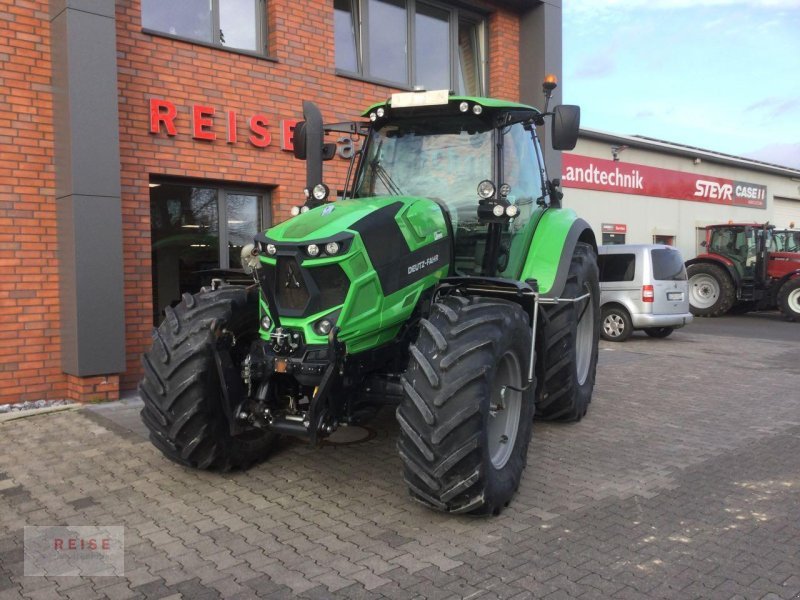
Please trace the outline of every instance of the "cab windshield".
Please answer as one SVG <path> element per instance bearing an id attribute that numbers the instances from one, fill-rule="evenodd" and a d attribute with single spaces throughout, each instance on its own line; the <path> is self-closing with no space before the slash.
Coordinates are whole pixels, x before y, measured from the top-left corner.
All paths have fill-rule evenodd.
<path id="1" fill-rule="evenodd" d="M 440 117 L 436 119 L 392 122 L 372 131 L 355 185 L 354 197 L 393 196 L 415 196 L 429 198 L 441 204 L 451 219 L 455 240 L 455 271 L 462 275 L 477 275 L 493 271 L 502 276 L 515 277 L 515 271 L 522 269 L 520 249 L 527 246 L 526 241 L 536 223 L 531 221 L 538 202 L 544 198 L 543 171 L 538 145 L 532 131 L 521 124 L 495 128 L 478 118 L 462 116 L 455 118 Z M 490 180 L 498 187 L 505 182 L 512 188 L 507 201 L 518 206 L 519 216 L 502 225 L 502 242 L 497 264 L 493 267 L 484 264 L 488 224 L 479 220 L 477 187 L 482 180 Z M 498 173 L 501 169 L 503 181 L 498 181 Z"/>

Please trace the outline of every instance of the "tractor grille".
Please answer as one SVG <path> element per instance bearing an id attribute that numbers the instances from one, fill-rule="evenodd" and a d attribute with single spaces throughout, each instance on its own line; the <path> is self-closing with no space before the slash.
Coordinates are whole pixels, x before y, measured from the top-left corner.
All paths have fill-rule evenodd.
<path id="1" fill-rule="evenodd" d="M 349 288 L 349 279 L 339 265 L 332 265 L 308 268 L 302 268 L 294 257 L 278 256 L 275 267 L 263 265 L 261 277 L 261 286 L 265 296 L 271 291 L 281 316 L 301 317 L 316 313 L 343 303 Z"/>
<path id="2" fill-rule="evenodd" d="M 310 299 L 310 295 L 308 290 L 298 263 L 294 258 L 288 258 L 282 257 L 277 260 L 275 284 L 275 297 L 280 308 L 291 310 L 300 310 L 304 309 Z"/>

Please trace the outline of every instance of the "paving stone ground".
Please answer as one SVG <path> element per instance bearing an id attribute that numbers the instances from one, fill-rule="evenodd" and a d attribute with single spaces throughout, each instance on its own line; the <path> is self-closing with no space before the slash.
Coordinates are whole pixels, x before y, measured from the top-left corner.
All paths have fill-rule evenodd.
<path id="1" fill-rule="evenodd" d="M 484 519 L 444 516 L 413 503 L 406 494 L 395 449 L 397 427 L 389 410 L 371 425 L 372 437 L 363 442 L 314 448 L 291 441 L 267 461 L 244 473 L 224 474 L 190 471 L 167 461 L 142 437 L 135 400 L 94 408 L 41 415 L 0 424 L 0 598 L 324 598 L 724 598 L 799 598 L 800 586 L 800 324 L 786 324 L 798 330 L 797 343 L 692 334 L 691 327 L 663 340 L 635 337 L 623 344 L 602 343 L 596 390 L 587 419 L 572 425 L 535 423 L 528 464 L 518 496 L 499 517 Z M 125 529 L 125 577 L 22 577 L 24 525 L 123 525 Z"/>

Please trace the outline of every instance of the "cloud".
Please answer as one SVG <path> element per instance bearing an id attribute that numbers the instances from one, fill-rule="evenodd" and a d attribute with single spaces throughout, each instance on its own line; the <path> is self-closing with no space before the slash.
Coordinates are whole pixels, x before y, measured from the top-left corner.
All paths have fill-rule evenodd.
<path id="1" fill-rule="evenodd" d="M 771 117 L 777 118 L 800 109 L 800 98 L 785 99 L 773 97 L 769 97 L 758 101 L 745 108 L 746 112 L 757 111 L 762 111 Z"/>
<path id="2" fill-rule="evenodd" d="M 776 143 L 767 145 L 756 150 L 743 153 L 746 157 L 794 169 L 800 169 L 800 143 Z"/>
<path id="3" fill-rule="evenodd" d="M 616 68 L 616 62 L 609 53 L 602 53 L 602 54 L 588 58 L 581 64 L 576 67 L 573 76 L 579 79 L 595 79 L 604 77 L 614 72 Z"/>

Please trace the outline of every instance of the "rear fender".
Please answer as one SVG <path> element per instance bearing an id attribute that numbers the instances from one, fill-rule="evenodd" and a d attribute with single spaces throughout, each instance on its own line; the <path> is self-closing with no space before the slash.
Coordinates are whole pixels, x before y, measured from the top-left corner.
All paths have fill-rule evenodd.
<path id="1" fill-rule="evenodd" d="M 589 224 L 582 219 L 578 218 L 572 209 L 559 208 L 551 208 L 546 210 L 535 230 L 529 251 L 521 273 L 521 281 L 536 279 L 540 293 L 545 297 L 558 297 L 563 292 L 575 247 L 578 242 L 584 242 L 590 244 L 596 252 L 597 248 L 596 238 Z"/>

